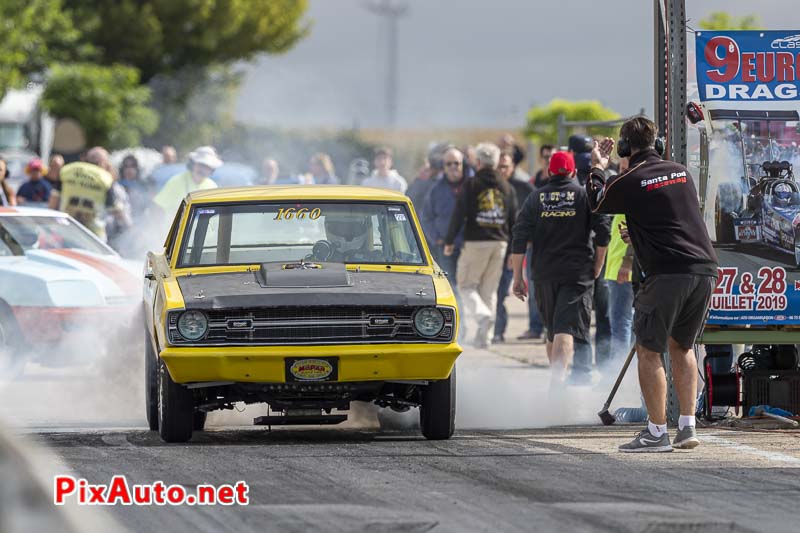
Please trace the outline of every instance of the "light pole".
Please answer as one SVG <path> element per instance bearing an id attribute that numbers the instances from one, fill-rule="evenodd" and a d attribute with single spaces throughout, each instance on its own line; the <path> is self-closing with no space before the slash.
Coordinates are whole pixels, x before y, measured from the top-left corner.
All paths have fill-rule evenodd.
<path id="1" fill-rule="evenodd" d="M 365 3 L 367 9 L 378 16 L 386 18 L 388 24 L 387 43 L 387 55 L 385 79 L 385 102 L 386 122 L 389 127 L 394 127 L 396 123 L 397 106 L 398 34 L 397 26 L 399 18 L 405 15 L 408 11 L 408 4 L 400 0 L 370 0 Z"/>

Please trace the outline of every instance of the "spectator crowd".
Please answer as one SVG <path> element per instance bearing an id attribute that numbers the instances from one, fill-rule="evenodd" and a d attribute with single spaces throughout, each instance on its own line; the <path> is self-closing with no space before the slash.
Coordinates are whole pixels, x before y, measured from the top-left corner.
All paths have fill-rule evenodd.
<path id="1" fill-rule="evenodd" d="M 510 133 L 494 142 L 462 147 L 445 143 L 430 147 L 424 165 L 410 183 L 394 168 L 394 153 L 388 146 L 376 149 L 371 163 L 361 158 L 352 161 L 344 179 L 340 178 L 328 153 L 314 153 L 309 159 L 306 173 L 286 176 L 276 158 L 264 158 L 255 184 L 272 185 L 334 185 L 343 183 L 390 189 L 406 194 L 414 205 L 433 256 L 455 290 L 460 309 L 475 327 L 473 332 L 462 326 L 461 340 L 480 348 L 506 342 L 508 319 L 506 300 L 511 292 L 517 293 L 513 255 L 520 253 L 528 318 L 526 331 L 517 337 L 520 341 L 553 340 L 552 316 L 543 318 L 536 283 L 551 284 L 531 267 L 549 252 L 537 249 L 535 239 L 512 248 L 518 214 L 529 199 L 550 188 L 552 179 L 582 188 L 589 174 L 593 139 L 576 134 L 562 152 L 545 143 L 538 149 L 538 171 L 531 177 L 521 165 L 527 154 Z M 98 146 L 83 153 L 78 161 L 65 163 L 64 157 L 56 153 L 46 162 L 32 158 L 24 169 L 28 179 L 14 191 L 8 182 L 7 162 L 0 156 L 0 204 L 8 206 L 21 205 L 47 207 L 67 212 L 124 255 L 139 252 L 132 239 L 147 221 L 171 219 L 189 192 L 218 187 L 215 172 L 223 166 L 223 160 L 212 146 L 199 146 L 187 155 L 185 165 L 180 164 L 175 147 L 163 146 L 160 165 L 146 173 L 138 156 L 129 152 L 115 168 L 108 151 Z M 589 284 L 596 329 L 594 344 L 588 336 L 588 323 L 580 325 L 569 348 L 573 353 L 572 372 L 568 379 L 577 384 L 589 383 L 594 360 L 601 370 L 627 351 L 631 342 L 633 291 L 631 287 L 633 263 L 631 248 L 624 240 L 625 216 L 604 217 L 605 231 L 593 224 L 591 234 L 604 259 L 594 277 L 580 282 Z M 627 164 L 624 159 L 608 168 L 609 177 Z"/>

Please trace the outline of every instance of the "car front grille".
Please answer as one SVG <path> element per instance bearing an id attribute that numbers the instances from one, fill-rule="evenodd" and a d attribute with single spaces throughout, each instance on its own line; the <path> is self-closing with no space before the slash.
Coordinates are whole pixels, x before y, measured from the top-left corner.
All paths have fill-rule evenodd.
<path id="1" fill-rule="evenodd" d="M 205 312 L 209 322 L 208 333 L 199 341 L 189 341 L 182 338 L 177 329 L 177 319 L 181 312 L 172 312 L 169 316 L 169 332 L 171 345 L 274 345 L 352 343 L 437 342 L 451 342 L 455 326 L 455 311 L 449 307 L 439 307 L 445 318 L 444 329 L 435 337 L 425 337 L 417 333 L 413 325 L 413 318 L 418 307 L 360 307 L 334 306 L 328 307 L 283 307 L 242 310 L 211 310 Z"/>

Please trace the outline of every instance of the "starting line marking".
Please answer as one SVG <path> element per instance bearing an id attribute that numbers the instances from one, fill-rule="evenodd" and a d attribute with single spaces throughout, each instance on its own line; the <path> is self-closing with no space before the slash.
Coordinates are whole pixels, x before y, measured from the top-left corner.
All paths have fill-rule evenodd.
<path id="1" fill-rule="evenodd" d="M 706 442 L 735 450 L 742 453 L 764 458 L 768 460 L 773 461 L 800 465 L 800 458 L 788 455 L 782 453 L 763 450 L 747 445 L 742 444 L 713 435 L 699 435 L 700 440 Z"/>

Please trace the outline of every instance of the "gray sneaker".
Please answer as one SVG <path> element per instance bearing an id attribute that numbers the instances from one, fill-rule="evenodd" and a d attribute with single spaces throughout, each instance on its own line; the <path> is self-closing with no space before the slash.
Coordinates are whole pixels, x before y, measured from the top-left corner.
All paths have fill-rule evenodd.
<path id="1" fill-rule="evenodd" d="M 664 433 L 661 437 L 656 437 L 649 432 L 647 428 L 642 431 L 630 442 L 619 447 L 619 452 L 672 452 L 673 448 L 670 442 L 668 434 Z"/>
<path id="2" fill-rule="evenodd" d="M 679 449 L 692 449 L 698 446 L 700 443 L 697 437 L 695 427 L 693 426 L 687 426 L 682 430 L 679 429 L 673 442 L 673 447 Z"/>

